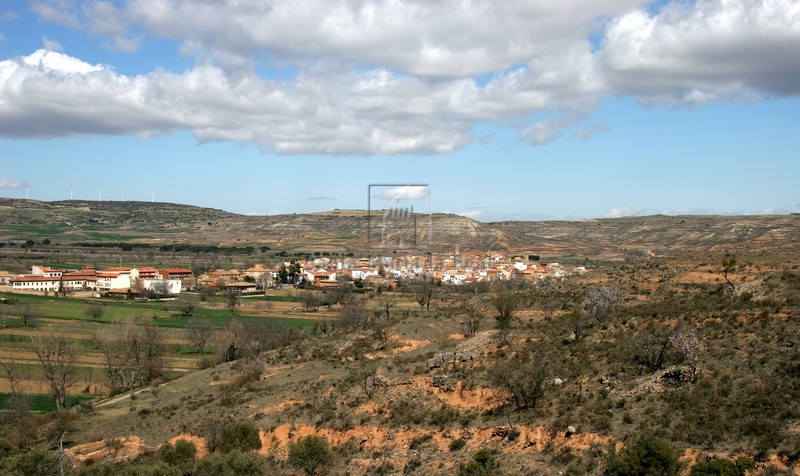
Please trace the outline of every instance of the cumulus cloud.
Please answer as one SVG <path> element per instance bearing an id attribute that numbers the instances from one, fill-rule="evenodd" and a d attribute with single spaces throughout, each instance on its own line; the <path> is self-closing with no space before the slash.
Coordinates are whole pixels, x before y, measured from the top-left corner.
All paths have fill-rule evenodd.
<path id="1" fill-rule="evenodd" d="M 758 93 L 781 96 L 800 94 L 800 56 L 795 53 L 800 45 L 800 4 L 792 0 L 768 0 L 756 2 L 745 0 L 699 0 L 695 2 L 671 2 L 652 15 L 642 10 L 635 10 L 613 19 L 606 30 L 600 57 L 601 64 L 613 90 L 638 95 L 646 103 L 695 104 L 723 99 L 748 100 Z"/>
<path id="2" fill-rule="evenodd" d="M 23 181 L 18 180 L 9 178 L 0 178 L 0 189 L 5 190 L 12 190 L 26 188 L 28 185 L 28 183 Z"/>
<path id="3" fill-rule="evenodd" d="M 58 41 L 52 40 L 43 35 L 42 40 L 45 49 L 58 52 L 63 51 L 63 47 Z"/>
<path id="4" fill-rule="evenodd" d="M 553 141 L 590 119 L 599 101 L 613 95 L 632 95 L 645 104 L 694 105 L 716 100 L 751 101 L 765 96 L 800 95 L 800 6 L 793 0 L 704 0 L 666 3 L 654 10 L 646 0 L 506 1 L 324 0 L 256 2 L 199 2 L 191 0 L 139 0 L 132 2 L 35 0 L 30 7 L 42 19 L 98 35 L 109 49 L 135 53 L 150 36 L 177 40 L 180 53 L 196 62 L 184 72 L 159 69 L 134 76 L 119 75 L 111 66 L 89 64 L 53 51 L 0 62 L 0 137 L 47 137 L 96 134 L 158 135 L 188 129 L 199 142 L 226 141 L 256 143 L 264 150 L 280 154 L 378 155 L 387 154 L 444 154 L 472 143 L 475 125 L 484 122 L 515 129 L 520 139 L 536 146 Z M 583 126 L 571 138 L 587 141 L 606 125 Z M 272 79 L 270 72 L 284 68 L 295 71 L 289 79 Z"/>

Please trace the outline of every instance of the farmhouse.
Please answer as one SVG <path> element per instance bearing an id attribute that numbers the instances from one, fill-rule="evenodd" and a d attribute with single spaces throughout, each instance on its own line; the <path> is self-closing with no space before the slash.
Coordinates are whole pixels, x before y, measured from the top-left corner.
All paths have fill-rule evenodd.
<path id="1" fill-rule="evenodd" d="M 30 275 L 26 275 L 11 279 L 11 283 L 14 291 L 30 291 L 51 292 L 55 292 L 59 291 L 61 283 L 61 277 L 50 277 Z"/>

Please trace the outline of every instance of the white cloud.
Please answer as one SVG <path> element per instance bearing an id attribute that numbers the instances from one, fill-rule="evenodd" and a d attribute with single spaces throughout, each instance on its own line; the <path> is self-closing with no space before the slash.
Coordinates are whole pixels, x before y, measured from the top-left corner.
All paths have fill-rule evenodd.
<path id="1" fill-rule="evenodd" d="M 458 215 L 475 220 L 479 220 L 486 215 L 486 209 L 474 209 L 472 210 L 468 210 L 458 213 Z"/>
<path id="2" fill-rule="evenodd" d="M 475 125 L 483 122 L 513 128 L 521 139 L 537 146 L 560 139 L 565 129 L 577 128 L 590 119 L 598 102 L 609 95 L 633 95 L 645 104 L 694 105 L 718 100 L 751 101 L 769 95 L 800 95 L 800 4 L 793 0 L 704 0 L 667 3 L 652 13 L 639 8 L 652 5 L 644 0 L 577 1 L 523 0 L 494 1 L 326 0 L 255 2 L 199 2 L 192 0 L 139 0 L 131 2 L 36 0 L 31 8 L 41 19 L 97 34 L 110 50 L 136 52 L 150 36 L 177 40 L 181 52 L 197 62 L 186 71 L 157 70 L 134 76 L 119 75 L 111 67 L 94 65 L 52 51 L 0 62 L 0 137 L 48 137 L 96 134 L 129 134 L 147 136 L 188 129 L 200 142 L 229 141 L 253 143 L 278 154 L 318 154 L 349 155 L 449 153 L 472 142 Z M 287 68 L 297 72 L 291 79 L 275 80 L 256 71 Z M 573 140 L 588 140 L 606 126 L 594 125 L 575 131 Z M 591 44 L 594 37 L 603 38 L 599 45 Z"/>
<path id="3" fill-rule="evenodd" d="M 584 128 L 575 132 L 572 137 L 578 141 L 587 141 L 591 139 L 594 135 L 611 130 L 608 126 L 604 124 L 594 124 L 594 125 Z"/>
<path id="4" fill-rule="evenodd" d="M 795 54 L 800 46 L 800 3 L 792 0 L 699 0 L 691 3 L 675 2 L 666 4 L 658 13 L 650 14 L 638 9 L 615 18 L 607 28 L 600 57 L 604 70 L 613 90 L 628 94 L 638 94 L 646 103 L 696 104 L 723 99 L 742 100 L 752 99 L 756 93 L 784 96 L 800 94 L 800 55 Z"/>
<path id="5" fill-rule="evenodd" d="M 389 200 L 414 200 L 428 198 L 430 191 L 428 186 L 399 186 L 381 190 L 376 195 L 375 193 L 374 198 Z"/>
<path id="6" fill-rule="evenodd" d="M 0 190 L 10 190 L 26 188 L 28 185 L 28 183 L 23 181 L 18 180 L 9 178 L 0 178 Z"/>
<path id="7" fill-rule="evenodd" d="M 0 24 L 3 23 L 9 22 L 15 20 L 19 18 L 19 14 L 13 11 L 6 11 L 1 13 L 0 14 Z"/>
<path id="8" fill-rule="evenodd" d="M 58 41 L 52 40 L 43 35 L 42 40 L 43 44 L 46 50 L 54 51 L 59 52 L 63 51 L 63 47 Z"/>
<path id="9" fill-rule="evenodd" d="M 81 27 L 81 22 L 76 11 L 76 2 L 69 0 L 44 0 L 42 1 L 35 1 L 31 2 L 31 10 L 40 16 L 44 20 L 66 26 L 76 28 Z"/>
<path id="10" fill-rule="evenodd" d="M 637 207 L 621 207 L 619 208 L 613 208 L 608 212 L 603 215 L 606 218 L 617 218 L 629 216 L 643 215 L 647 213 L 648 210 Z"/>

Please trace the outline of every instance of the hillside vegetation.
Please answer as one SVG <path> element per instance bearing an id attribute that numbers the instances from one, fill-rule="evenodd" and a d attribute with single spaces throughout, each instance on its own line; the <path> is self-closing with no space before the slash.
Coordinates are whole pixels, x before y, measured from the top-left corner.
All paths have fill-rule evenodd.
<path id="1" fill-rule="evenodd" d="M 565 281 L 536 284 L 513 282 L 489 288 L 437 288 L 429 310 L 415 302 L 420 289 L 414 285 L 374 297 L 356 296 L 333 317 L 318 322 L 311 334 L 289 340 L 272 350 L 243 352 L 240 358 L 143 391 L 86 407 L 67 435 L 67 452 L 79 472 L 89 468 L 103 475 L 173 464 L 158 448 L 167 441 L 190 440 L 203 459 L 186 463 L 190 474 L 204 474 L 206 465 L 256 464 L 266 474 L 298 474 L 305 470 L 289 453 L 311 435 L 322 438 L 324 447 L 310 446 L 325 455 L 313 471 L 338 474 L 623 474 L 633 458 L 652 459 L 668 468 L 665 474 L 727 464 L 770 475 L 796 468 L 800 450 L 800 293 L 800 261 L 797 254 L 741 254 L 725 276 L 720 253 L 675 257 L 653 258 L 601 269 Z M 46 432 L 34 433 L 27 440 L 6 431 L 6 444 L 48 448 Z M 250 428 L 259 436 L 239 454 L 222 430 L 233 424 L 245 425 L 233 431 L 243 443 Z M 231 344 L 245 350 L 253 333 Z M 261 459 L 241 462 L 253 450 Z"/>
<path id="2" fill-rule="evenodd" d="M 364 252 L 367 247 L 367 217 L 364 211 L 335 210 L 321 213 L 266 216 L 244 216 L 213 209 L 165 203 L 98 201 L 76 201 L 44 202 L 3 198 L 0 202 L 0 240 L 49 240 L 67 243 L 90 241 L 124 241 L 132 243 L 188 243 L 226 245 L 256 244 L 283 250 L 333 250 L 343 252 Z M 431 219 L 433 250 L 449 251 L 458 243 L 462 250 L 524 252 L 550 256 L 590 258 L 622 258 L 625 254 L 650 255 L 672 255 L 696 250 L 721 251 L 793 250 L 800 246 L 800 215 L 778 216 L 699 216 L 674 217 L 660 216 L 572 221 L 500 222 L 487 224 L 456 215 L 434 214 Z M 420 243 L 428 243 L 427 226 L 419 226 Z M 386 249 L 372 249 L 373 253 L 398 251 L 387 245 Z"/>

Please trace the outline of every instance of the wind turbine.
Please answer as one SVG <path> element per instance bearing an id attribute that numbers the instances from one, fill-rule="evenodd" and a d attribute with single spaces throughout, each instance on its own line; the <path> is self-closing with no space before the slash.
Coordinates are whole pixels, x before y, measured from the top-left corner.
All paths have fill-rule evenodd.
<path id="1" fill-rule="evenodd" d="M 73 200 L 73 188 L 71 188 L 69 189 L 70 193 L 70 200 Z"/>
<path id="2" fill-rule="evenodd" d="M 120 192 L 121 196 L 120 200 L 123 201 L 124 201 L 124 187 L 122 188 L 120 188 Z"/>
<path id="3" fill-rule="evenodd" d="M 98 185 L 98 201 L 102 201 L 102 190 Z"/>

